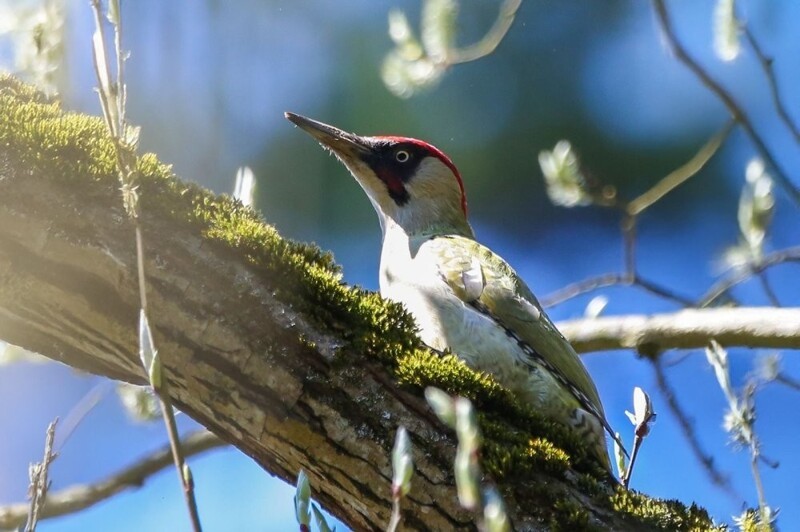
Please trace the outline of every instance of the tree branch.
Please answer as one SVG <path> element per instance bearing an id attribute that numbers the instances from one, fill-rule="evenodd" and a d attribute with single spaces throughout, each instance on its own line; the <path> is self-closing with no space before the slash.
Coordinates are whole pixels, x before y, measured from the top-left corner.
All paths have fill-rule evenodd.
<path id="1" fill-rule="evenodd" d="M 728 294 L 731 289 L 737 285 L 750 279 L 755 275 L 759 275 L 774 266 L 786 263 L 800 263 L 800 246 L 796 246 L 779 250 L 768 254 L 755 263 L 747 266 L 733 269 L 724 277 L 715 283 L 699 301 L 698 306 L 703 307 L 709 306 L 716 302 L 722 296 Z"/>
<path id="2" fill-rule="evenodd" d="M 169 446 L 165 447 L 127 468 L 114 474 L 103 480 L 93 484 L 72 486 L 56 492 L 48 493 L 46 503 L 39 514 L 39 519 L 56 517 L 78 512 L 111 497 L 128 488 L 142 486 L 149 477 L 172 464 L 172 457 Z M 182 449 L 186 457 L 198 454 L 225 444 L 219 437 L 207 431 L 197 431 L 181 440 Z M 16 528 L 25 522 L 29 506 L 26 502 L 0 507 L 0 529 L 4 530 Z"/>
<path id="3" fill-rule="evenodd" d="M 475 401 L 484 433 L 483 464 L 502 492 L 511 520 L 518 529 L 569 528 L 577 522 L 600 529 L 629 530 L 676 529 L 681 522 L 711 523 L 704 511 L 615 489 L 605 483 L 579 442 L 519 403 L 490 379 L 425 349 L 414 332 L 413 320 L 400 308 L 374 294 L 344 285 L 330 256 L 311 246 L 286 241 L 241 204 L 178 180 L 151 155 L 138 161 L 150 320 L 173 400 L 180 409 L 253 458 L 269 472 L 292 482 L 301 468 L 307 472 L 318 501 L 355 530 L 383 529 L 391 516 L 391 438 L 399 425 L 405 426 L 414 445 L 416 473 L 404 507 L 404 523 L 411 529 L 473 528 L 472 516 L 457 505 L 453 480 L 454 437 L 436 419 L 422 398 L 421 388 L 432 384 Z M 133 229 L 118 200 L 113 147 L 100 119 L 64 113 L 25 85 L 0 77 L 0 338 L 74 367 L 134 383 L 147 381 L 137 353 L 138 297 Z M 564 455 L 548 451 L 544 439 L 568 451 Z"/>
<path id="4" fill-rule="evenodd" d="M 751 121 L 743 109 L 728 91 L 705 70 L 688 52 L 676 35 L 664 0 L 653 0 L 656 15 L 668 45 L 677 58 L 681 62 L 723 103 L 734 120 L 739 123 L 766 163 L 773 169 L 774 177 L 779 184 L 796 203 L 800 206 L 800 190 L 791 180 L 777 161 L 761 136 L 755 129 Z"/>
<path id="5" fill-rule="evenodd" d="M 786 126 L 791 132 L 796 142 L 800 144 L 800 130 L 790 116 L 783 102 L 776 78 L 773 62 L 772 58 L 766 55 L 748 25 L 744 25 L 743 31 L 761 66 L 769 86 L 773 104 L 781 119 Z"/>
<path id="6" fill-rule="evenodd" d="M 42 462 L 30 465 L 29 470 L 30 481 L 29 490 L 31 501 L 27 504 L 21 504 L 21 524 L 25 525 L 24 532 L 35 532 L 38 521 L 42 514 L 42 509 L 46 504 L 51 484 L 49 477 L 49 469 L 52 462 L 57 456 L 53 451 L 56 427 L 58 418 L 48 425 L 46 437 L 44 456 Z"/>
<path id="7" fill-rule="evenodd" d="M 746 307 L 726 308 L 689 309 L 667 314 L 614 316 L 560 322 L 556 325 L 570 341 L 578 352 L 584 352 L 620 349 L 634 349 L 646 354 L 654 354 L 667 349 L 703 348 L 714 338 L 723 346 L 800 349 L 800 308 Z"/>

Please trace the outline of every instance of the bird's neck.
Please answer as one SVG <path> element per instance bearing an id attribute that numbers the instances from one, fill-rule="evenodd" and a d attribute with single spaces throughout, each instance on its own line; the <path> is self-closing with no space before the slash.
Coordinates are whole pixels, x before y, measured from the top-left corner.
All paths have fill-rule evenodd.
<path id="1" fill-rule="evenodd" d="M 455 235 L 474 239 L 474 232 L 465 217 L 455 218 L 451 220 L 439 220 L 432 222 L 428 222 L 420 220 L 405 220 L 399 221 L 391 217 L 379 212 L 380 221 L 383 234 L 384 244 L 388 241 L 395 241 L 399 239 L 411 240 L 424 239 L 438 236 Z"/>
<path id="2" fill-rule="evenodd" d="M 381 254 L 380 275 L 381 292 L 384 293 L 392 279 L 398 279 L 408 275 L 414 270 L 412 264 L 421 246 L 432 238 L 440 236 L 451 236 L 455 235 L 475 239 L 471 228 L 465 221 L 463 225 L 450 225 L 446 224 L 432 225 L 415 232 L 410 232 L 391 218 L 387 217 L 381 220 L 383 232 L 383 242 Z"/>

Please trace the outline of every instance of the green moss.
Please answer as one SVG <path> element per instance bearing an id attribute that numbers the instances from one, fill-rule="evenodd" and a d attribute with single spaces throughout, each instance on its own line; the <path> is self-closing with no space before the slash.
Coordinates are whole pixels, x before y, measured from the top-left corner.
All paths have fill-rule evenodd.
<path id="1" fill-rule="evenodd" d="M 209 241 L 229 252 L 245 258 L 273 288 L 275 296 L 339 334 L 347 341 L 349 353 L 378 359 L 394 370 L 400 383 L 414 387 L 437 386 L 452 394 L 468 397 L 482 410 L 502 412 L 503 427 L 492 427 L 491 433 L 503 455 L 496 457 L 498 463 L 534 463 L 546 470 L 562 470 L 564 459 L 556 457 L 552 467 L 545 465 L 552 452 L 528 452 L 527 443 L 531 438 L 549 438 L 559 446 L 579 456 L 573 465 L 586 468 L 585 453 L 557 426 L 518 404 L 512 396 L 489 376 L 473 371 L 454 356 L 440 356 L 427 350 L 417 338 L 413 320 L 400 306 L 386 301 L 380 295 L 342 284 L 340 270 L 331 255 L 312 245 L 293 242 L 282 238 L 274 228 L 263 223 L 258 214 L 230 197 L 213 194 L 198 186 L 178 180 L 167 165 L 161 164 L 153 154 L 139 157 L 137 169 L 142 216 L 164 214 L 175 222 L 194 226 Z M 113 145 L 101 119 L 62 111 L 57 103 L 48 102 L 37 92 L 11 78 L 0 78 L 0 146 L 4 146 L 14 162 L 40 176 L 58 179 L 96 194 L 105 194 L 109 202 L 119 202 Z M 499 474 L 507 469 L 499 467 L 493 472 Z"/>
<path id="2" fill-rule="evenodd" d="M 711 525 L 707 515 L 702 510 L 617 492 L 609 500 L 609 490 L 602 487 L 607 473 L 593 461 L 575 435 L 520 403 L 490 376 L 473 371 L 453 355 L 440 355 L 427 350 L 417 337 L 413 320 L 400 306 L 383 300 L 379 295 L 342 284 L 340 270 L 330 254 L 313 245 L 293 242 L 282 238 L 274 228 L 263 223 L 258 214 L 230 197 L 214 194 L 194 184 L 181 181 L 151 153 L 139 157 L 137 169 L 143 219 L 162 217 L 173 223 L 191 227 L 223 251 L 247 260 L 277 297 L 344 340 L 341 356 L 346 363 L 365 357 L 379 360 L 394 372 L 400 384 L 418 390 L 430 385 L 472 399 L 480 413 L 479 420 L 485 439 L 483 454 L 485 468 L 495 479 L 538 472 L 562 478 L 569 469 L 580 471 L 578 481 L 605 504 L 629 515 L 632 521 L 683 526 L 674 529 L 699 530 Z M 69 185 L 69 191 L 82 193 L 121 208 L 113 146 L 101 119 L 64 111 L 34 89 L 10 77 L 0 76 L 0 146 L 5 162 L 27 170 L 34 178 L 53 179 Z M 542 497 L 549 497 L 553 529 L 584 528 L 588 518 L 580 506 L 542 487 Z"/>
<path id="3" fill-rule="evenodd" d="M 415 387 L 436 386 L 454 395 L 458 395 L 471 399 L 479 412 L 487 413 L 479 416 L 480 425 L 488 441 L 484 453 L 484 467 L 497 478 L 516 471 L 526 472 L 537 470 L 560 474 L 565 468 L 570 466 L 593 473 L 599 477 L 607 476 L 590 457 L 587 450 L 574 434 L 518 401 L 510 392 L 497 383 L 491 375 L 474 371 L 460 359 L 451 354 L 440 355 L 425 349 L 417 349 L 405 353 L 396 360 L 396 373 L 400 383 Z"/>
<path id="4" fill-rule="evenodd" d="M 589 523 L 589 514 L 581 505 L 567 498 L 561 498 L 553 502 L 554 517 L 550 522 L 550 528 L 554 531 L 575 532 L 580 531 L 591 530 Z"/>
<path id="5" fill-rule="evenodd" d="M 628 516 L 632 521 L 653 527 L 652 529 L 681 532 L 696 532 L 717 530 L 721 531 L 727 529 L 723 526 L 715 526 L 707 512 L 694 504 L 689 507 L 676 500 L 665 500 L 654 498 L 618 487 L 614 493 L 608 500 L 615 512 Z"/>

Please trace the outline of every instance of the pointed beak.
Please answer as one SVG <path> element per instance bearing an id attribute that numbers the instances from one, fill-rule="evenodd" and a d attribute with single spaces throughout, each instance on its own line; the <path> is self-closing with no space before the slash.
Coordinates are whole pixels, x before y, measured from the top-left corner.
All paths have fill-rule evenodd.
<path id="1" fill-rule="evenodd" d="M 285 117 L 290 121 L 305 131 L 313 137 L 324 147 L 330 150 L 336 155 L 344 160 L 359 159 L 368 154 L 372 151 L 369 142 L 364 138 L 354 134 L 346 132 L 330 125 L 299 115 L 285 111 Z"/>

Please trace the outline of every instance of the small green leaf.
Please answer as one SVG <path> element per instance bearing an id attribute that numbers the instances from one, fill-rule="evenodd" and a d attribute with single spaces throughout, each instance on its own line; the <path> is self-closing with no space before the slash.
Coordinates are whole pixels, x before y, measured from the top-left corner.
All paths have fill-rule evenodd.
<path id="1" fill-rule="evenodd" d="M 746 180 L 741 193 L 738 214 L 739 225 L 741 234 L 748 246 L 754 259 L 760 259 L 763 254 L 763 244 L 774 213 L 775 203 L 773 191 L 774 186 L 772 178 L 766 171 L 763 161 L 759 159 L 753 159 L 747 166 L 745 173 Z"/>
<path id="2" fill-rule="evenodd" d="M 158 352 L 155 352 L 148 373 L 150 383 L 154 390 L 159 394 L 163 394 L 165 382 L 162 377 L 163 375 L 163 370 L 161 360 Z"/>
<path id="3" fill-rule="evenodd" d="M 471 451 L 475 451 L 479 448 L 481 441 L 476 415 L 471 401 L 462 397 L 455 398 L 456 427 L 456 431 L 459 443 Z"/>
<path id="4" fill-rule="evenodd" d="M 149 322 L 144 309 L 140 309 L 139 325 L 139 354 L 143 367 L 147 373 L 152 387 L 158 391 L 161 383 L 161 365 L 157 351 L 154 347 L 154 342 Z M 154 383 L 154 379 L 158 382 L 159 387 Z"/>
<path id="5" fill-rule="evenodd" d="M 480 473 L 478 466 L 476 453 L 465 446 L 459 444 L 456 455 L 454 469 L 458 497 L 461 505 L 465 508 L 471 510 L 476 508 L 480 499 L 480 491 L 479 487 Z"/>
<path id="6" fill-rule="evenodd" d="M 333 531 L 329 526 L 324 516 L 315 504 L 312 504 L 311 507 L 319 532 L 335 532 L 335 526 Z"/>
<path id="7" fill-rule="evenodd" d="M 421 18 L 421 39 L 427 54 L 434 62 L 439 63 L 446 62 L 450 52 L 455 46 L 456 23 L 458 11 L 458 3 L 453 0 L 425 0 L 422 7 Z"/>
<path id="8" fill-rule="evenodd" d="M 121 382 L 116 386 L 117 393 L 125 409 L 132 418 L 137 421 L 150 421 L 156 419 L 161 414 L 158 400 L 154 394 L 152 388 L 147 386 L 139 386 L 127 383 Z"/>
<path id="9" fill-rule="evenodd" d="M 494 487 L 489 487 L 484 490 L 483 498 L 484 502 L 484 527 L 487 532 L 510 532 L 511 528 L 509 520 L 505 510 L 503 499 Z"/>
<path id="10" fill-rule="evenodd" d="M 732 400 L 735 396 L 732 387 L 728 367 L 728 355 L 726 350 L 716 341 L 712 340 L 705 350 L 707 360 L 714 370 L 718 382 L 721 388 L 730 402 L 735 402 Z"/>
<path id="11" fill-rule="evenodd" d="M 570 207 L 581 205 L 587 205 L 591 203 L 591 197 L 587 190 L 586 181 L 581 171 L 578 158 L 569 142 L 561 139 L 556 145 L 552 151 L 543 150 L 539 155 L 540 166 L 545 179 L 546 189 L 551 202 L 555 205 Z"/>
<path id="12" fill-rule="evenodd" d="M 107 15 L 109 22 L 115 26 L 119 26 L 120 18 L 120 0 L 109 0 Z"/>
<path id="13" fill-rule="evenodd" d="M 294 499 L 296 518 L 299 525 L 307 527 L 310 525 L 310 496 L 311 492 L 310 488 L 310 484 L 307 476 L 303 470 L 301 470 L 298 475 L 296 486 L 296 493 Z"/>
<path id="14" fill-rule="evenodd" d="M 619 443 L 621 440 L 621 435 L 617 432 L 613 440 L 614 454 L 616 461 L 617 468 L 618 472 L 618 477 L 623 480 L 625 477 L 627 467 L 626 466 L 626 458 Z"/>
<path id="15" fill-rule="evenodd" d="M 713 20 L 714 49 L 717 56 L 724 61 L 731 61 L 737 58 L 741 49 L 739 39 L 740 33 L 740 23 L 735 14 L 735 0 L 718 0 L 714 11 Z"/>
<path id="16" fill-rule="evenodd" d="M 399 48 L 417 42 L 415 38 L 408 19 L 403 11 L 396 9 L 390 9 L 388 17 L 388 29 L 389 35 L 392 40 Z"/>
<path id="17" fill-rule="evenodd" d="M 400 50 L 395 49 L 386 56 L 382 65 L 381 74 L 383 82 L 392 93 L 401 98 L 408 98 L 421 91 L 434 87 L 440 80 L 444 73 L 444 68 L 433 63 L 427 56 L 411 60 L 406 58 Z"/>
<path id="18" fill-rule="evenodd" d="M 254 173 L 250 167 L 246 166 L 242 167 L 239 167 L 236 174 L 233 195 L 233 197 L 239 200 L 244 206 L 252 207 L 254 203 L 255 177 Z"/>
<path id="19" fill-rule="evenodd" d="M 458 441 L 458 445 L 455 462 L 455 473 L 456 483 L 459 500 L 462 506 L 468 509 L 475 509 L 479 503 L 480 491 L 480 471 L 478 463 L 478 456 L 481 439 L 476 416 L 471 400 L 459 396 L 455 400 L 456 430 Z"/>
<path id="20" fill-rule="evenodd" d="M 183 481 L 186 486 L 194 486 L 194 480 L 193 475 L 191 469 L 187 463 L 183 463 L 182 473 Z"/>
<path id="21" fill-rule="evenodd" d="M 424 392 L 426 400 L 440 420 L 451 428 L 455 429 L 456 425 L 456 420 L 455 405 L 453 400 L 446 392 L 434 387 L 427 387 Z"/>
<path id="22" fill-rule="evenodd" d="M 393 472 L 392 492 L 394 497 L 401 497 L 407 495 L 410 490 L 410 480 L 413 473 L 413 460 L 411 450 L 411 444 L 406 428 L 401 426 L 397 431 L 395 442 L 392 454 Z"/>

